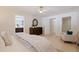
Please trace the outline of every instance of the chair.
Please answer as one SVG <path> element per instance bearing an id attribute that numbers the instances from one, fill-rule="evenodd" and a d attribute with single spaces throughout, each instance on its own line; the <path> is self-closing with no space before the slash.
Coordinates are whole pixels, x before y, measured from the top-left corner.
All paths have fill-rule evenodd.
<path id="1" fill-rule="evenodd" d="M 74 43 L 77 42 L 78 38 L 77 34 L 75 34 L 69 35 L 65 33 L 61 35 L 61 38 L 63 41 L 70 42 Z"/>

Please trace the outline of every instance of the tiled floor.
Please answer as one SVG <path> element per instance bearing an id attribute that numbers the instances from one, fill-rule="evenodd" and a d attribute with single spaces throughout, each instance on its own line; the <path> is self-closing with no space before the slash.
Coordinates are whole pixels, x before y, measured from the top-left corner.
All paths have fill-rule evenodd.
<path id="1" fill-rule="evenodd" d="M 53 35 L 48 35 L 44 37 L 48 37 L 47 38 L 52 44 L 55 48 L 63 52 L 74 52 L 79 51 L 79 46 L 75 45 L 77 44 L 64 43 L 65 42 L 61 40 L 60 37 Z"/>

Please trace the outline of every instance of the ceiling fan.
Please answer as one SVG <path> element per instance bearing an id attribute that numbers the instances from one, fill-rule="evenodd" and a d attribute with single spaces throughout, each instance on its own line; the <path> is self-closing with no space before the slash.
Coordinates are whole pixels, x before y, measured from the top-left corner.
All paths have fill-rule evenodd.
<path id="1" fill-rule="evenodd" d="M 39 13 L 42 13 L 46 11 L 43 6 L 40 6 L 39 9 Z"/>

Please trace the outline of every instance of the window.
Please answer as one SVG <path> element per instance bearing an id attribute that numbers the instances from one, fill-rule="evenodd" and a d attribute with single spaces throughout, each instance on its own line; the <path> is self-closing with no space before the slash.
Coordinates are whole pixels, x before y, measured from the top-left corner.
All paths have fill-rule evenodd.
<path id="1" fill-rule="evenodd" d="M 23 28 L 24 26 L 24 16 L 16 16 L 16 28 Z"/>

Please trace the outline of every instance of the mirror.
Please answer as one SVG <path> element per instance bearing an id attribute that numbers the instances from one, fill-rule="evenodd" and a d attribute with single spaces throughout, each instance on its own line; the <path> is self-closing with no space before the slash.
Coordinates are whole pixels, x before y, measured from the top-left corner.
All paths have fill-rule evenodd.
<path id="1" fill-rule="evenodd" d="M 38 20 L 34 18 L 32 22 L 32 27 L 36 27 L 38 24 Z"/>

